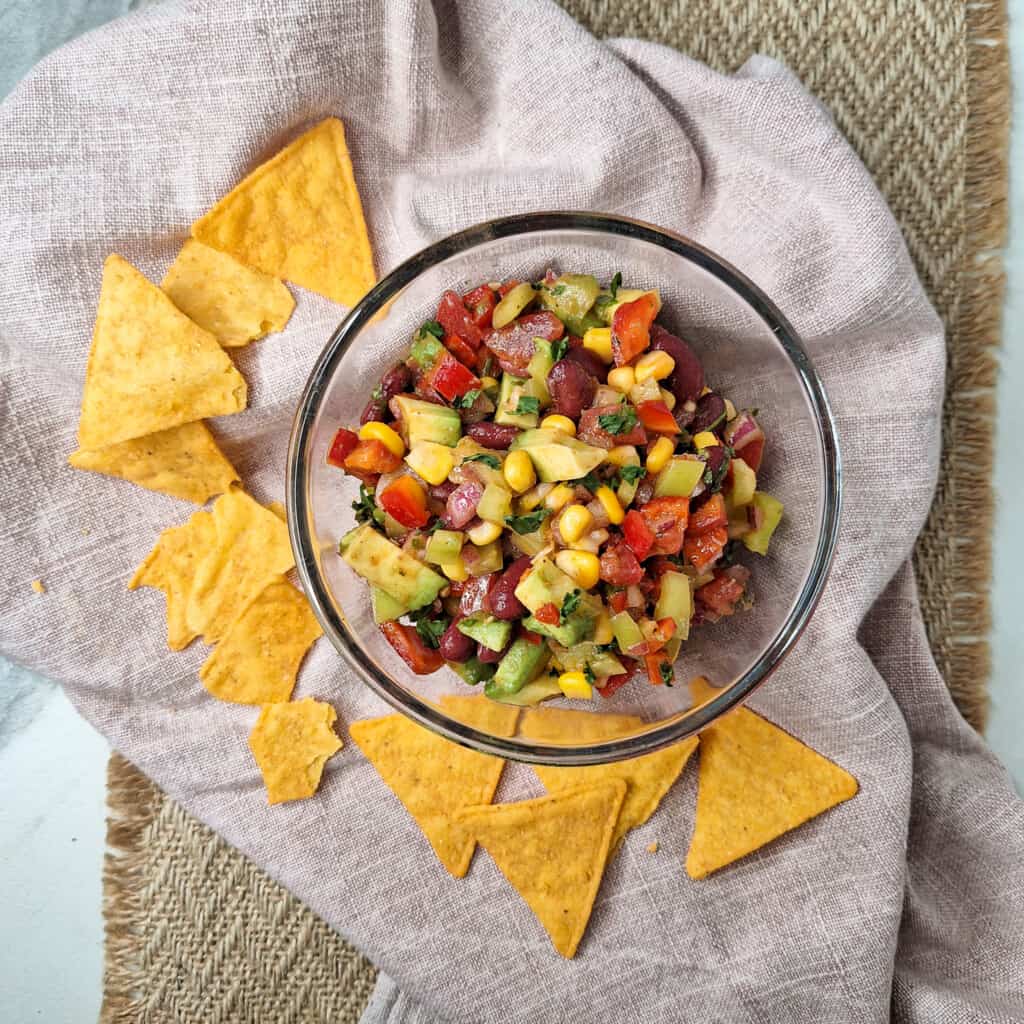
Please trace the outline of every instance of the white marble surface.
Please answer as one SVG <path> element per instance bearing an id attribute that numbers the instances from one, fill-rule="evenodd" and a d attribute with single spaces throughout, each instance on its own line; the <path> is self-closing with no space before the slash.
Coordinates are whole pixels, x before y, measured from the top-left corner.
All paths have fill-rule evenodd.
<path id="1" fill-rule="evenodd" d="M 105 769 L 109 745 L 75 712 L 58 688 L 0 662 L 0 1020 L 5 1024 L 72 1024 L 96 1020 L 101 995 L 102 935 L 100 904 L 104 827 Z M 1009 413 L 1024 393 L 1024 344 L 1014 326 L 1024 320 L 1024 177 L 1017 175 L 1012 184 L 1012 236 L 1006 259 L 1009 282 L 999 398 L 996 488 L 999 505 L 995 546 L 993 715 L 988 737 L 1024 792 L 1024 689 L 1019 668 L 1024 664 L 1024 633 L 1017 620 L 1024 603 L 1024 547 L 1018 541 L 1017 514 L 1024 505 L 1024 467 L 1017 415 Z M 1010 0 L 1012 24 L 1011 47 L 1016 74 L 1011 168 L 1024 168 L 1024 0 Z M 19 64 L 9 58 L 14 37 L 5 33 L 34 5 L 0 0 L 0 24 L 5 60 L 0 72 L 0 95 L 11 85 Z M 60 41 L 57 31 L 69 38 L 84 26 L 104 19 L 94 13 L 78 21 L 46 20 L 49 29 L 21 33 L 14 46 L 45 48 Z M 80 0 L 79 8 L 99 8 L 107 4 Z"/>

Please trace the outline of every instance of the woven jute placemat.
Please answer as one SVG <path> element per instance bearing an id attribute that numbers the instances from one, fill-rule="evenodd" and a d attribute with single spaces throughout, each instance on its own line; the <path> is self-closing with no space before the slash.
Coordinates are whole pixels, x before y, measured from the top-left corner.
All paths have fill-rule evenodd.
<path id="1" fill-rule="evenodd" d="M 754 51 L 784 60 L 829 108 L 883 190 L 903 230 L 926 289 L 948 327 L 949 374 L 944 416 L 944 454 L 937 497 L 914 556 L 931 646 L 958 705 L 970 723 L 983 729 L 987 707 L 989 599 L 993 499 L 990 485 L 997 343 L 1004 281 L 999 254 L 1006 230 L 1009 82 L 1005 0 L 673 0 L 564 0 L 564 7 L 599 36 L 634 36 L 669 44 L 723 70 L 734 70 Z M 109 765 L 108 853 L 104 876 L 106 960 L 103 1022 L 276 1022 L 352 1022 L 358 1019 L 374 983 L 375 968 L 297 901 L 162 794 L 127 762 L 115 755 Z"/>

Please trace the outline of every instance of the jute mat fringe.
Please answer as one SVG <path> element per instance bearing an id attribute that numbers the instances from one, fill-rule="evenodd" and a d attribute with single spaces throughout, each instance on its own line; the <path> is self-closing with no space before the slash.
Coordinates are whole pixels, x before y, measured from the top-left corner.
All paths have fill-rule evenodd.
<path id="1" fill-rule="evenodd" d="M 962 713 L 976 728 L 983 729 L 988 705 L 993 439 L 996 363 L 1005 280 L 999 251 L 1006 237 L 1009 73 L 1005 0 L 699 0 L 563 0 L 565 8 L 599 36 L 634 36 L 671 45 L 725 71 L 736 68 L 754 51 L 783 59 L 827 105 L 876 178 L 903 229 L 925 287 L 947 325 L 949 372 L 943 422 L 944 451 L 937 497 L 914 557 L 932 650 Z M 355 1022 L 363 1010 L 375 978 L 374 967 L 303 906 L 171 801 L 117 754 L 109 765 L 108 853 L 104 870 L 105 958 L 103 1024 Z"/>

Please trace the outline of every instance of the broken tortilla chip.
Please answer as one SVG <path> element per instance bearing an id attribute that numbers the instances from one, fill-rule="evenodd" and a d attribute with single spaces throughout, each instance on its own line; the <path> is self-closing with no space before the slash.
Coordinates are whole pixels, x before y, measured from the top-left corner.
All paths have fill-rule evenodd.
<path id="1" fill-rule="evenodd" d="M 120 256 L 110 255 L 105 263 L 94 332 L 86 372 L 78 434 L 80 448 L 90 451 L 208 417 L 238 412 L 246 407 L 247 391 L 245 382 L 215 338 L 179 311 L 165 294 Z"/>
<path id="2" fill-rule="evenodd" d="M 399 714 L 380 718 L 353 722 L 349 730 L 351 737 L 419 826 L 444 867 L 455 877 L 463 877 L 467 873 L 476 842 L 454 818 L 462 808 L 491 802 L 505 765 L 502 759 L 462 747 L 420 726 Z"/>
<path id="3" fill-rule="evenodd" d="M 700 767 L 694 831 L 685 866 L 691 878 L 699 879 L 743 857 L 830 808 L 855 796 L 859 784 L 849 773 L 749 709 L 740 707 L 713 723 L 700 734 Z"/>
<path id="4" fill-rule="evenodd" d="M 440 697 L 440 706 L 443 711 L 458 721 L 496 736 L 510 737 L 514 735 L 520 709 L 515 706 L 501 704 L 481 695 L 463 695 L 445 694 Z"/>
<path id="5" fill-rule="evenodd" d="M 269 804 L 306 798 L 316 793 L 326 761 L 344 745 L 332 728 L 338 716 L 332 706 L 310 697 L 296 702 L 267 704 L 263 708 L 249 738 L 249 745 L 263 776 Z"/>
<path id="6" fill-rule="evenodd" d="M 69 457 L 69 464 L 73 467 L 127 480 L 142 487 L 201 505 L 214 495 L 226 492 L 239 476 L 223 454 L 205 424 L 200 421 L 182 425 L 94 450 L 78 450 Z"/>
<path id="7" fill-rule="evenodd" d="M 229 255 L 190 238 L 185 243 L 163 279 L 161 287 L 177 308 L 202 328 L 212 334 L 224 348 L 240 347 L 269 333 L 283 330 L 294 308 L 295 302 L 287 288 L 276 278 L 247 267 Z"/>
<path id="8" fill-rule="evenodd" d="M 519 731 L 524 738 L 553 744 L 589 741 L 599 741 L 624 736 L 642 727 L 644 721 L 636 716 L 613 714 L 593 713 L 568 709 L 541 707 L 524 712 Z"/>
<path id="9" fill-rule="evenodd" d="M 266 704 L 287 701 L 292 694 L 300 665 L 310 645 L 323 633 L 304 595 L 283 577 L 270 583 L 254 598 L 233 623 L 199 671 L 200 679 L 211 694 L 221 700 L 244 704 Z"/>
<path id="10" fill-rule="evenodd" d="M 588 923 L 610 853 L 614 829 L 628 788 L 620 778 L 521 802 L 470 808 L 458 816 L 470 835 L 486 849 L 503 875 L 529 906 L 547 932 L 556 950 L 567 959 L 574 956 Z"/>
<path id="11" fill-rule="evenodd" d="M 259 504 L 245 492 L 236 488 L 219 498 L 211 509 L 217 535 L 206 556 L 196 568 L 188 606 L 188 627 L 210 644 L 220 641 L 236 617 L 275 577 L 282 575 L 295 565 L 286 524 L 272 511 Z"/>
<path id="12" fill-rule="evenodd" d="M 131 591 L 143 585 L 161 590 L 165 595 L 169 649 L 182 650 L 198 635 L 198 631 L 190 629 L 188 622 L 188 605 L 197 564 L 207 556 L 216 539 L 216 529 L 212 513 L 198 510 L 185 524 L 163 530 L 155 546 L 136 571 L 128 586 Z"/>
<path id="13" fill-rule="evenodd" d="M 251 173 L 192 226 L 192 236 L 203 244 L 227 253 L 248 266 L 289 281 L 350 307 L 356 304 L 375 282 L 371 247 L 341 121 L 332 117 L 320 122 Z"/>

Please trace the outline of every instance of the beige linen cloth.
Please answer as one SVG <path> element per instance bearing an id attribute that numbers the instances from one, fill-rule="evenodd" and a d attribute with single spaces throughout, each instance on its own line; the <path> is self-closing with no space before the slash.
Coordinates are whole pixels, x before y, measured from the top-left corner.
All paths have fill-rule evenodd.
<path id="1" fill-rule="evenodd" d="M 654 1022 L 659 1021 L 1010 1021 L 1024 1018 L 1024 813 L 1003 769 L 956 712 L 929 655 L 907 559 L 934 489 L 944 362 L 943 337 L 884 202 L 821 106 L 778 63 L 756 58 L 730 78 L 653 43 L 599 43 L 549 2 L 223 2 L 168 3 L 88 35 L 44 61 L 0 108 L 0 485 L 3 503 L 0 651 L 60 681 L 82 713 L 169 793 L 337 927 L 388 973 L 368 1012 L 368 1021 Z M 695 786 L 692 769 L 611 865 L 577 960 L 563 962 L 484 854 L 463 882 L 452 881 L 352 743 L 330 763 L 316 799 L 270 808 L 245 741 L 257 711 L 216 703 L 195 678 L 205 649 L 165 650 L 162 595 L 124 589 L 160 529 L 190 514 L 184 503 L 68 468 L 103 258 L 116 250 L 158 281 L 196 218 L 259 161 L 327 114 L 344 119 L 381 273 L 439 236 L 489 217 L 544 208 L 585 208 L 634 215 L 688 234 L 737 264 L 774 298 L 804 338 L 834 404 L 845 457 L 846 506 L 834 574 L 810 629 L 753 705 L 859 777 L 860 796 L 759 853 L 699 884 L 683 874 Z M 259 499 L 281 499 L 287 434 L 301 384 L 342 309 L 304 292 L 287 331 L 237 353 L 252 408 L 214 424 L 228 454 Z M 306 663 L 297 693 L 331 700 L 345 723 L 383 710 L 322 641 Z M 655 837 L 675 854 L 650 856 L 642 848 Z"/>

